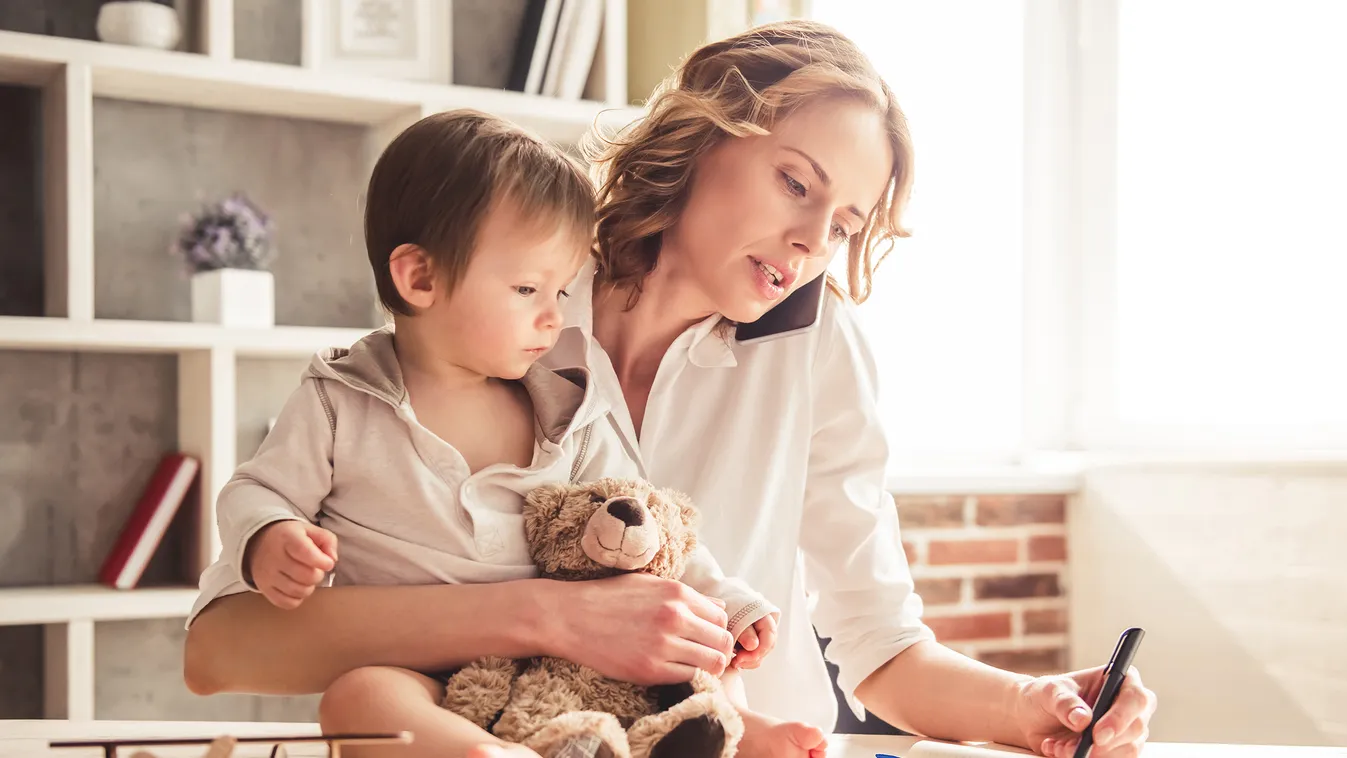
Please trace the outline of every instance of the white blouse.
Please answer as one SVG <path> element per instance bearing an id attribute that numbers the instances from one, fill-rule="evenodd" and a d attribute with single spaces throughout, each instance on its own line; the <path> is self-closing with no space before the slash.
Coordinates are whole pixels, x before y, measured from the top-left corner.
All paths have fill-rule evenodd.
<path id="1" fill-rule="evenodd" d="M 573 282 L 566 308 L 567 330 L 580 329 L 586 339 L 563 338 L 543 360 L 553 368 L 586 365 L 612 406 L 623 441 L 644 477 L 657 486 L 677 488 L 690 495 L 703 514 L 701 535 L 726 574 L 745 580 L 783 610 L 778 644 L 759 669 L 743 673 L 750 706 L 758 711 L 831 729 L 836 724 L 837 702 L 810 622 L 829 643 L 826 657 L 839 667 L 838 685 L 859 717 L 865 717 L 854 688 L 876 669 L 915 642 L 934 636 L 921 619 L 922 609 L 901 544 L 894 501 L 885 489 L 886 443 L 877 413 L 875 365 L 850 303 L 830 295 L 817 329 L 748 346 L 716 332 L 717 315 L 687 329 L 665 354 L 654 381 L 638 440 L 611 362 L 592 334 L 592 263 Z"/>

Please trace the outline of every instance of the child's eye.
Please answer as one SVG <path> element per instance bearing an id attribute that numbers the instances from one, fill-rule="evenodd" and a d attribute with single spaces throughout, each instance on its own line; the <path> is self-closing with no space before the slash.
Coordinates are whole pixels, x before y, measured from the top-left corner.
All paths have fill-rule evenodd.
<path id="1" fill-rule="evenodd" d="M 569 298 L 570 294 L 563 289 L 558 291 L 558 299 L 565 298 Z"/>
<path id="2" fill-rule="evenodd" d="M 787 173 L 782 172 L 782 176 L 790 192 L 798 196 L 803 197 L 808 193 L 803 184 L 796 180 Z"/>
<path id="3" fill-rule="evenodd" d="M 840 240 L 845 239 L 850 236 L 842 225 L 835 223 L 832 228 L 832 232 L 834 239 Z"/>
<path id="4" fill-rule="evenodd" d="M 520 286 L 516 287 L 516 291 L 521 295 L 527 297 L 537 292 L 536 288 L 528 286 Z"/>

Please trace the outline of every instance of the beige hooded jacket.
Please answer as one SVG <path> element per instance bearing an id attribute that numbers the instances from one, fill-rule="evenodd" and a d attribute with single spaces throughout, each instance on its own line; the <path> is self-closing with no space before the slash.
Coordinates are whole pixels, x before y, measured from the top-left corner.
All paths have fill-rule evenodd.
<path id="1" fill-rule="evenodd" d="M 539 484 L 640 475 L 614 428 L 607 401 L 600 397 L 585 368 L 550 370 L 536 363 L 520 381 L 534 403 L 536 441 L 532 465 L 495 464 L 472 474 L 458 451 L 418 423 L 405 389 L 390 327 L 372 332 L 348 349 L 334 348 L 314 356 L 255 456 L 238 468 L 219 496 L 216 512 L 222 547 L 219 559 L 202 574 L 199 595 L 186 625 L 217 596 L 256 590 L 242 579 L 242 559 L 249 539 L 267 524 L 284 519 L 301 519 L 328 529 L 338 538 L 338 563 L 327 584 L 354 585 L 500 582 L 537 576 L 525 539 L 522 514 L 524 495 Z M 683 581 L 701 592 L 725 600 L 735 638 L 744 628 L 778 609 L 741 581 L 725 577 L 709 552 L 702 546 L 688 565 Z"/>

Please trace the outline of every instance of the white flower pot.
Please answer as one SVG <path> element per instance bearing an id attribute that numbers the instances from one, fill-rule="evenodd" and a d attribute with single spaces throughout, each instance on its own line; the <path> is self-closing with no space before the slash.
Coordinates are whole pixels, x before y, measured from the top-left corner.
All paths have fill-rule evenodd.
<path id="1" fill-rule="evenodd" d="M 274 326 L 274 279 L 272 273 L 267 271 L 226 268 L 196 273 L 191 278 L 192 318 L 194 322 L 219 324 L 224 326 L 268 328 Z"/>
<path id="2" fill-rule="evenodd" d="M 181 33 L 180 21 L 174 8 L 160 4 L 141 0 L 113 0 L 105 3 L 100 7 L 96 23 L 96 30 L 100 40 L 112 43 L 160 49 L 172 49 L 178 44 Z"/>

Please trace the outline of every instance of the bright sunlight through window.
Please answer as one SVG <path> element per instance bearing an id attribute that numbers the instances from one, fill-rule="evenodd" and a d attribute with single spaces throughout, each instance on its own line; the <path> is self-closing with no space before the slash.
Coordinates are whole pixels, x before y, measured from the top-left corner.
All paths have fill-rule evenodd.
<path id="1" fill-rule="evenodd" d="M 1282 0 L 1276 3 L 1232 3 L 1213 0 L 1125 0 L 1120 3 L 1118 143 L 1117 374 L 1119 420 L 1124 424 L 1304 427 L 1347 423 L 1347 186 L 1347 48 L 1341 37 L 1347 26 L 1347 3 L 1334 0 Z"/>
<path id="2" fill-rule="evenodd" d="M 1021 442 L 1023 8 L 1012 0 L 829 0 L 814 3 L 813 18 L 836 27 L 861 45 L 889 83 L 909 119 L 916 153 L 915 189 L 906 221 L 914 236 L 899 241 L 879 272 L 873 297 L 860 310 L 877 359 L 883 412 L 897 464 L 914 458 L 1000 455 L 1016 449 Z"/>

